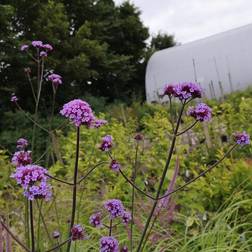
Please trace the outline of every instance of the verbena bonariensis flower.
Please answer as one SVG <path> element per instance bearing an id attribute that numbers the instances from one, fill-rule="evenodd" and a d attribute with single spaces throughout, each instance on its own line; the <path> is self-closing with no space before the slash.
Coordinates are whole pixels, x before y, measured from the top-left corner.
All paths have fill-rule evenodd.
<path id="1" fill-rule="evenodd" d="M 54 239 L 58 239 L 60 236 L 60 232 L 56 230 L 54 232 L 53 230 L 52 236 Z"/>
<path id="2" fill-rule="evenodd" d="M 114 171 L 118 172 L 120 170 L 121 166 L 116 160 L 112 160 L 110 164 L 110 168 Z"/>
<path id="3" fill-rule="evenodd" d="M 74 123 L 76 127 L 78 127 L 82 125 L 87 125 L 85 126 L 90 127 L 94 119 L 94 116 L 91 108 L 89 104 L 86 102 L 79 99 L 75 99 L 65 104 L 60 112 L 60 114 L 68 118 L 69 118 L 70 121 Z"/>
<path id="4" fill-rule="evenodd" d="M 22 166 L 24 166 L 32 163 L 31 151 L 27 151 L 21 150 L 22 151 L 18 151 L 14 153 L 11 161 L 13 165 L 17 167 Z"/>
<path id="5" fill-rule="evenodd" d="M 112 200 L 108 200 L 104 203 L 104 207 L 110 214 L 110 218 L 113 219 L 117 217 L 121 217 L 122 216 L 124 212 L 124 208 L 122 202 L 120 200 L 116 199 L 110 199 Z"/>
<path id="6" fill-rule="evenodd" d="M 43 51 L 40 52 L 40 57 L 47 57 L 48 56 L 47 52 Z"/>
<path id="7" fill-rule="evenodd" d="M 143 140 L 144 137 L 143 136 L 141 133 L 137 133 L 134 138 L 136 141 L 140 141 Z"/>
<path id="8" fill-rule="evenodd" d="M 112 147 L 112 140 L 113 140 L 111 135 L 107 135 L 102 138 L 102 142 L 100 146 L 100 149 L 103 151 L 109 151 Z"/>
<path id="9" fill-rule="evenodd" d="M 104 125 L 107 124 L 107 121 L 102 119 L 95 119 L 92 126 L 95 128 L 99 128 Z"/>
<path id="10" fill-rule="evenodd" d="M 240 145 L 241 145 L 241 146 L 250 144 L 250 136 L 244 131 L 242 132 L 238 132 L 233 135 L 234 137 L 235 142 Z"/>
<path id="11" fill-rule="evenodd" d="M 11 98 L 10 100 L 12 100 L 10 101 L 16 103 L 18 100 L 17 95 L 16 97 L 15 93 L 12 93 Z"/>
<path id="12" fill-rule="evenodd" d="M 211 108 L 204 103 L 199 103 L 194 107 L 190 107 L 188 110 L 188 115 L 193 117 L 194 118 L 198 121 L 204 122 L 202 121 L 208 121 L 210 120 L 212 116 L 212 112 Z"/>
<path id="13" fill-rule="evenodd" d="M 121 217 L 122 217 L 122 221 L 124 224 L 128 224 L 130 222 L 132 218 L 131 217 L 131 213 L 127 211 L 124 211 L 124 212 Z"/>
<path id="14" fill-rule="evenodd" d="M 185 101 L 191 98 L 201 98 L 202 94 L 202 90 L 199 84 L 190 82 L 183 82 L 185 83 L 177 84 L 176 84 L 174 88 L 174 92 L 173 96 L 178 98 L 182 101 Z"/>
<path id="15" fill-rule="evenodd" d="M 103 226 L 102 224 L 101 217 L 101 213 L 99 212 L 97 213 L 95 213 L 91 215 L 89 219 L 89 223 L 94 227 L 99 228 Z"/>
<path id="16" fill-rule="evenodd" d="M 100 239 L 100 252 L 119 252 L 119 246 L 118 242 L 114 237 L 110 236 L 105 236 Z"/>
<path id="17" fill-rule="evenodd" d="M 57 74 L 51 74 L 48 76 L 48 80 L 52 82 L 53 85 L 57 86 L 62 84 L 62 76 L 61 76 Z"/>
<path id="18" fill-rule="evenodd" d="M 32 41 L 32 46 L 36 48 L 43 48 L 43 42 L 41 41 Z"/>
<path id="19" fill-rule="evenodd" d="M 25 44 L 23 45 L 21 45 L 20 50 L 23 51 L 27 51 L 29 48 L 29 46 Z"/>
<path id="20" fill-rule="evenodd" d="M 175 93 L 175 89 L 174 85 L 170 84 L 167 84 L 164 88 L 163 96 L 166 95 L 168 95 L 170 97 L 174 95 Z"/>
<path id="21" fill-rule="evenodd" d="M 85 231 L 83 227 L 79 224 L 75 224 L 71 229 L 71 238 L 73 241 L 78 240 L 84 240 L 85 238 Z"/>
<path id="22" fill-rule="evenodd" d="M 43 43 L 42 48 L 49 52 L 50 51 L 54 50 L 53 49 L 53 47 L 49 44 L 44 44 Z"/>
<path id="23" fill-rule="evenodd" d="M 19 185 L 21 185 L 24 190 L 24 194 L 29 200 L 40 199 L 42 198 L 48 200 L 50 199 L 52 194 L 50 185 L 47 184 L 48 177 L 46 175 L 48 171 L 44 168 L 40 166 L 36 165 L 27 165 L 25 166 L 21 166 L 17 167 L 15 173 L 14 173 L 10 176 L 15 179 Z"/>
<path id="24" fill-rule="evenodd" d="M 17 140 L 17 149 L 22 150 L 24 150 L 28 145 L 28 140 L 24 139 L 25 138 L 21 138 Z"/>

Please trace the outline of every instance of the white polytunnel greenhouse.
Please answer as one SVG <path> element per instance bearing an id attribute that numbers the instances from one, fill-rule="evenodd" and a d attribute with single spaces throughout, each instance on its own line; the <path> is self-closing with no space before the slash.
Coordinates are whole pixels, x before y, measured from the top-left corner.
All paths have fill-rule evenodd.
<path id="1" fill-rule="evenodd" d="M 146 96 L 148 102 L 159 102 L 159 96 L 163 91 L 165 84 L 188 81 L 197 82 L 200 84 L 204 91 L 205 96 L 209 98 L 219 98 L 233 91 L 243 89 L 252 84 L 252 23 L 245 26 L 231 30 L 202 39 L 192 42 L 159 51 L 153 54 L 148 63 L 146 71 Z"/>

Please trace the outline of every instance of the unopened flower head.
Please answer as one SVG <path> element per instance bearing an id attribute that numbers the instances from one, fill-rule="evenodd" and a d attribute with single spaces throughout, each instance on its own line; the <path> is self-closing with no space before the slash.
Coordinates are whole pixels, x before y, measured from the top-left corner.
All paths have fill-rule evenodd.
<path id="1" fill-rule="evenodd" d="M 23 45 L 21 45 L 20 50 L 23 51 L 27 51 L 29 48 L 29 46 L 25 44 Z"/>
<path id="2" fill-rule="evenodd" d="M 78 240 L 84 240 L 85 238 L 85 231 L 83 227 L 81 225 L 78 224 L 74 225 L 71 229 L 71 237 L 73 241 Z"/>
<path id="3" fill-rule="evenodd" d="M 110 199 L 112 200 L 108 200 L 104 203 L 104 207 L 110 214 L 110 218 L 113 219 L 117 217 L 122 217 L 123 213 L 124 213 L 124 209 L 123 205 L 121 201 L 117 199 Z"/>
<path id="4" fill-rule="evenodd" d="M 163 96 L 166 95 L 170 96 L 168 97 L 174 96 L 175 92 L 175 89 L 174 85 L 170 84 L 167 84 L 164 88 Z"/>
<path id="5" fill-rule="evenodd" d="M 128 252 L 128 250 L 127 246 L 123 246 L 120 250 L 120 252 Z"/>
<path id="6" fill-rule="evenodd" d="M 91 215 L 89 219 L 89 223 L 94 227 L 99 228 L 103 226 L 102 224 L 101 217 L 101 213 L 99 212 L 97 213 L 95 213 Z"/>
<path id="7" fill-rule="evenodd" d="M 122 221 L 124 224 L 128 224 L 131 220 L 132 218 L 131 217 L 131 213 L 127 211 L 124 211 L 123 215 L 122 216 Z"/>
<path id="8" fill-rule="evenodd" d="M 137 133 L 134 138 L 136 141 L 142 141 L 144 138 L 142 134 L 141 133 Z"/>
<path id="9" fill-rule="evenodd" d="M 56 230 L 54 231 L 53 231 L 52 235 L 54 239 L 58 239 L 60 236 L 60 232 Z"/>
<path id="10" fill-rule="evenodd" d="M 16 97 L 15 93 L 12 93 L 11 98 L 10 100 L 12 100 L 10 101 L 16 103 L 18 100 L 17 95 Z"/>
<path id="11" fill-rule="evenodd" d="M 238 132 L 233 135 L 234 137 L 235 142 L 240 145 L 241 145 L 241 146 L 250 144 L 250 136 L 244 131 L 242 132 Z"/>
<path id="12" fill-rule="evenodd" d="M 116 160 L 112 160 L 110 164 L 110 168 L 114 171 L 118 172 L 120 170 L 121 166 Z"/>
<path id="13" fill-rule="evenodd" d="M 174 93 L 173 95 L 178 98 L 182 101 L 185 101 L 192 98 L 201 98 L 202 94 L 202 90 L 199 84 L 190 82 L 185 82 L 183 83 L 182 83 L 175 85 L 174 89 Z"/>
<path id="14" fill-rule="evenodd" d="M 194 107 L 190 107 L 188 110 L 188 115 L 193 117 L 194 118 L 198 121 L 202 121 L 201 122 L 205 121 L 209 121 L 211 119 L 212 115 L 212 111 L 210 107 L 203 103 L 199 103 Z"/>
<path id="15" fill-rule="evenodd" d="M 90 106 L 87 102 L 84 101 L 79 99 L 75 99 L 65 104 L 60 112 L 60 114 L 68 118 L 69 118 L 70 121 L 74 123 L 76 127 L 78 127 L 82 125 L 87 125 L 85 126 L 90 127 L 94 119 L 94 116 L 92 110 Z"/>
<path id="16" fill-rule="evenodd" d="M 110 236 L 105 236 L 100 239 L 100 252 L 119 252 L 119 246 L 118 242 L 114 237 Z"/>
<path id="17" fill-rule="evenodd" d="M 113 143 L 112 145 L 112 140 L 113 140 L 111 135 L 107 135 L 103 137 L 102 142 L 100 146 L 100 149 L 103 151 L 109 151 L 112 147 Z"/>
<path id="18" fill-rule="evenodd" d="M 24 139 L 25 138 L 21 138 L 17 140 L 17 149 L 22 150 L 24 150 L 28 145 L 28 140 Z"/>
<path id="19" fill-rule="evenodd" d="M 62 84 L 62 76 L 61 76 L 57 74 L 51 74 L 48 76 L 48 80 L 52 82 L 53 85 L 57 87 L 57 86 Z"/>
<path id="20" fill-rule="evenodd" d="M 32 46 L 36 48 L 43 48 L 43 42 L 41 41 L 32 41 Z"/>
<path id="21" fill-rule="evenodd" d="M 14 166 L 18 167 L 20 166 L 24 166 L 32 163 L 31 151 L 20 150 L 20 151 L 15 152 L 13 155 L 11 162 Z"/>

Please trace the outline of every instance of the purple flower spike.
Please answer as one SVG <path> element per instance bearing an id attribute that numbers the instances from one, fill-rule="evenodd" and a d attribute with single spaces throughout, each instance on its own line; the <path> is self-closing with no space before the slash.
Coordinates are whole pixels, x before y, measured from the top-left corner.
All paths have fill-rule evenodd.
<path id="1" fill-rule="evenodd" d="M 101 220 L 101 214 L 99 211 L 98 213 L 92 214 L 89 219 L 89 222 L 93 227 L 100 228 L 103 226 Z"/>
<path id="2" fill-rule="evenodd" d="M 48 52 L 42 51 L 40 53 L 40 57 L 47 57 L 48 56 L 47 53 Z"/>
<path id="3" fill-rule="evenodd" d="M 53 47 L 49 44 L 45 44 L 42 46 L 44 50 L 45 48 L 46 52 L 47 50 L 48 52 L 53 50 Z"/>
<path id="4" fill-rule="evenodd" d="M 32 41 L 32 46 L 36 48 L 43 48 L 43 44 L 42 41 Z"/>
<path id="5" fill-rule="evenodd" d="M 172 95 L 173 97 L 175 93 L 175 89 L 174 85 L 171 84 L 167 84 L 164 89 L 163 96 L 167 95 L 171 97 Z"/>
<path id="6" fill-rule="evenodd" d="M 23 51 L 27 51 L 29 48 L 29 46 L 25 44 L 23 45 L 21 45 L 20 49 L 23 53 Z"/>
<path id="7" fill-rule="evenodd" d="M 110 164 L 110 168 L 114 171 L 118 172 L 120 170 L 121 166 L 116 160 L 112 160 Z"/>
<path id="8" fill-rule="evenodd" d="M 24 139 L 25 138 L 21 138 L 17 140 L 17 149 L 22 150 L 24 150 L 28 145 L 28 140 Z"/>
<path id="9" fill-rule="evenodd" d="M 111 135 L 107 135 L 103 137 L 102 142 L 100 148 L 102 151 L 109 151 L 112 147 L 112 137 Z"/>
<path id="10" fill-rule="evenodd" d="M 78 127 L 82 125 L 86 125 L 88 128 L 91 125 L 94 119 L 94 116 L 91 108 L 89 104 L 86 102 L 79 99 L 75 99 L 65 104 L 60 112 L 60 114 L 64 116 L 74 123 L 76 127 Z"/>
<path id="11" fill-rule="evenodd" d="M 11 161 L 13 165 L 17 167 L 21 166 L 25 166 L 32 163 L 31 151 L 26 151 L 23 150 L 15 152 L 13 156 Z"/>
<path id="12" fill-rule="evenodd" d="M 242 132 L 238 132 L 233 135 L 234 137 L 235 142 L 239 145 L 243 146 L 245 145 L 249 145 L 250 143 L 250 136 L 244 131 Z"/>
<path id="13" fill-rule="evenodd" d="M 100 252 L 119 252 L 119 246 L 118 242 L 114 237 L 110 236 L 105 236 L 100 239 Z"/>
<path id="14" fill-rule="evenodd" d="M 182 101 L 185 101 L 192 98 L 201 98 L 202 94 L 202 90 L 199 84 L 190 82 L 183 82 L 185 83 L 177 84 L 174 89 L 174 93 L 173 95 L 178 98 Z"/>
<path id="15" fill-rule="evenodd" d="M 84 240 L 85 238 L 85 231 L 83 227 L 81 225 L 77 224 L 75 225 L 71 228 L 72 241 L 73 239 L 73 241 L 78 240 Z"/>
<path id="16" fill-rule="evenodd" d="M 121 217 L 122 216 L 124 212 L 124 208 L 122 202 L 120 200 L 114 199 L 110 199 L 112 200 L 108 200 L 104 203 L 104 207 L 110 214 L 110 218 L 113 219 L 117 217 Z"/>
<path id="17" fill-rule="evenodd" d="M 131 217 L 131 213 L 127 211 L 124 211 L 123 215 L 122 216 L 122 221 L 124 224 L 128 224 L 131 220 L 132 218 Z"/>
<path id="18" fill-rule="evenodd" d="M 10 100 L 12 100 L 10 101 L 16 103 L 18 100 L 17 95 L 16 97 L 15 93 L 12 93 L 11 98 Z"/>
<path id="19" fill-rule="evenodd" d="M 194 107 L 190 107 L 188 110 L 188 115 L 193 117 L 194 118 L 198 121 L 202 121 L 201 122 L 205 121 L 209 121 L 211 119 L 212 115 L 212 111 L 210 107 L 203 103 L 199 103 Z"/>

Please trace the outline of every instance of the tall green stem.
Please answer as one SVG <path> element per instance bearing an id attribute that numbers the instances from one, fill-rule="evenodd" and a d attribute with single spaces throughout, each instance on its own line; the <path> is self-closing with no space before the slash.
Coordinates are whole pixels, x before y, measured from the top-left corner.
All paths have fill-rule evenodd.
<path id="1" fill-rule="evenodd" d="M 153 205 L 150 213 L 146 222 L 144 230 L 141 236 L 141 237 L 140 241 L 138 245 L 137 252 L 141 252 L 143 250 L 142 245 L 145 237 L 152 218 L 155 211 L 156 207 L 158 203 L 158 199 L 160 195 L 165 179 L 170 163 L 176 142 L 177 134 L 181 120 L 185 105 L 183 102 L 180 112 L 176 125 L 173 135 L 173 136 L 166 163 L 159 185 L 156 196 L 156 198 Z"/>
<path id="2" fill-rule="evenodd" d="M 132 187 L 132 191 L 131 204 L 131 216 L 132 220 L 131 218 L 130 235 L 130 244 L 131 252 L 133 251 L 133 233 L 134 217 L 134 209 L 135 193 L 135 187 Z M 135 183 L 136 173 L 137 164 L 138 154 L 138 148 L 139 146 L 137 141 L 135 156 L 135 159 L 133 167 L 132 175 L 132 179 L 133 183 Z"/>
<path id="3" fill-rule="evenodd" d="M 76 206 L 77 191 L 77 187 L 78 181 L 77 182 L 78 174 L 78 167 L 79 153 L 79 149 L 80 133 L 80 129 L 81 128 L 77 127 L 77 131 L 76 148 L 76 152 L 75 163 L 74 174 L 73 187 L 72 204 L 72 214 L 71 218 L 70 227 L 69 236 L 71 236 L 71 228 L 73 227 L 75 218 Z M 70 251 L 71 245 L 71 239 L 68 244 L 67 251 L 68 252 Z"/>
<path id="4" fill-rule="evenodd" d="M 34 230 L 33 215 L 33 207 L 31 199 L 29 203 L 30 207 L 30 221 L 31 237 L 31 252 L 35 252 L 35 239 Z"/>

